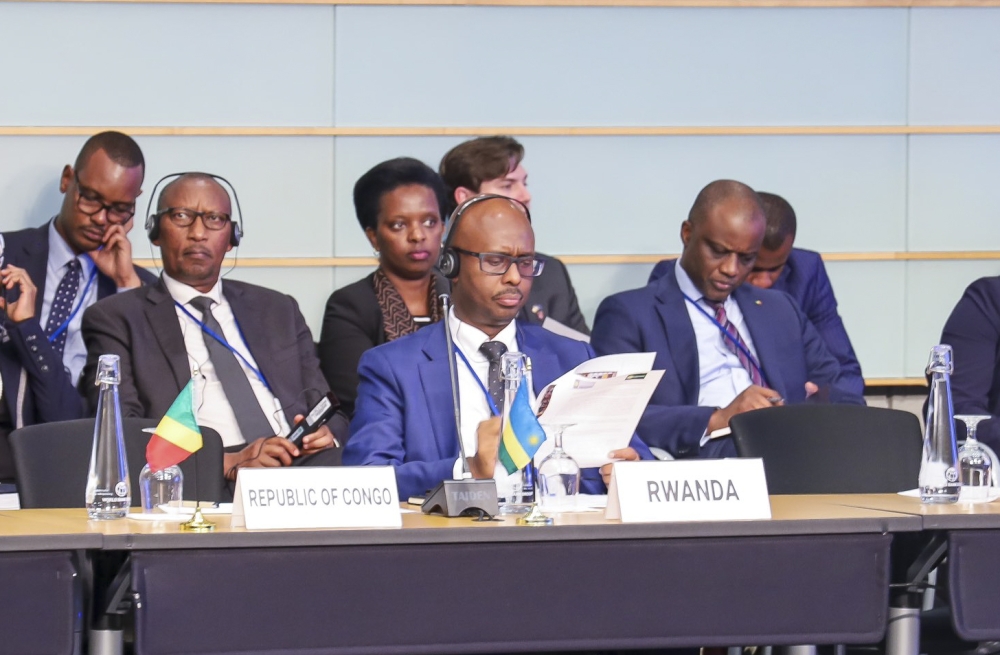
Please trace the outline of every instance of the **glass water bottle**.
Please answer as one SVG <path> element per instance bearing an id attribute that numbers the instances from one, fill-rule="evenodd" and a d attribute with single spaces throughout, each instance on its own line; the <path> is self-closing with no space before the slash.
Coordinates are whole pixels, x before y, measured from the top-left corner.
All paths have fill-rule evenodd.
<path id="1" fill-rule="evenodd" d="M 96 383 L 100 388 L 94 436 L 86 492 L 86 505 L 90 519 L 118 519 L 127 517 L 131 501 L 129 476 L 123 434 L 118 386 L 120 382 L 119 359 L 118 355 L 102 355 L 99 360 Z"/>
<path id="2" fill-rule="evenodd" d="M 919 483 L 921 498 L 924 503 L 953 503 L 958 501 L 961 489 L 959 476 L 954 417 L 950 380 L 950 375 L 953 371 L 952 347 L 943 344 L 932 347 L 927 372 L 931 378 L 923 448 L 923 455 L 919 475 Z"/>

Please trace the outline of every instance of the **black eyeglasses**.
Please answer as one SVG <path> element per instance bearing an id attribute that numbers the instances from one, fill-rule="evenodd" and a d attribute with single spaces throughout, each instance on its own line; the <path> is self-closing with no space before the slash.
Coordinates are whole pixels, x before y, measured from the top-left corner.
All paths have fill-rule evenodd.
<path id="1" fill-rule="evenodd" d="M 186 208 L 168 208 L 157 213 L 157 217 L 167 216 L 177 227 L 188 227 L 192 225 L 197 218 L 201 218 L 202 222 L 207 229 L 215 231 L 223 229 L 231 219 L 229 214 L 214 212 L 201 212 Z"/>
<path id="2" fill-rule="evenodd" d="M 523 277 L 538 277 L 544 269 L 544 260 L 534 255 L 524 255 L 516 257 L 501 253 L 483 253 L 470 251 L 452 246 L 453 250 L 462 254 L 479 258 L 481 272 L 493 275 L 504 275 L 509 269 L 512 264 L 516 265 L 518 274 Z"/>
<path id="3" fill-rule="evenodd" d="M 74 177 L 77 189 L 77 208 L 83 213 L 89 216 L 95 215 L 105 209 L 107 221 L 113 224 L 122 224 L 128 222 L 135 214 L 135 203 L 105 203 L 100 193 L 81 184 L 78 173 L 74 170 Z"/>

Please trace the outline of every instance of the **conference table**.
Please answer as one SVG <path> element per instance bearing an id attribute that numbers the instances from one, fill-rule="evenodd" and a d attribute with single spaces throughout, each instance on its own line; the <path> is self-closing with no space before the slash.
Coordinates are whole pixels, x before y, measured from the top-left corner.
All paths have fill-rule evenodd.
<path id="1" fill-rule="evenodd" d="M 84 510 L 24 510 L 0 513 L 0 551 L 3 558 L 82 549 L 129 553 L 135 598 L 135 649 L 138 654 L 235 653 L 492 653 L 757 644 L 877 643 L 886 630 L 891 535 L 921 531 L 923 518 L 912 513 L 853 506 L 845 497 L 773 496 L 770 520 L 715 522 L 627 524 L 604 519 L 602 512 L 559 514 L 550 527 L 519 527 L 511 517 L 497 523 L 443 518 L 406 511 L 402 529 L 248 531 L 231 527 L 229 516 L 212 516 L 218 530 L 207 534 L 181 533 L 176 523 L 129 521 L 87 522 Z M 44 603 L 55 590 L 25 587 L 20 593 Z M 50 578 L 56 563 L 46 562 Z"/>
<path id="2" fill-rule="evenodd" d="M 956 504 L 926 505 L 916 498 L 892 494 L 861 494 L 846 496 L 820 496 L 816 498 L 845 504 L 852 507 L 886 511 L 920 517 L 924 532 L 942 532 L 947 540 L 948 566 L 948 585 L 953 626 L 960 637 L 970 642 L 1000 640 L 1000 502 L 976 504 L 960 503 Z"/>

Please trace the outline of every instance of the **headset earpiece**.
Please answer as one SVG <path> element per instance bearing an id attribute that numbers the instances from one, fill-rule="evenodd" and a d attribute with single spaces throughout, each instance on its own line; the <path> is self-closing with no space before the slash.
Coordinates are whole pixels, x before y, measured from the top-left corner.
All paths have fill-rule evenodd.
<path id="1" fill-rule="evenodd" d="M 437 266 L 440 272 L 445 278 L 450 279 L 457 277 L 459 270 L 459 260 L 458 253 L 448 246 L 442 249 Z"/>
<path id="2" fill-rule="evenodd" d="M 159 216 L 155 214 L 149 214 L 145 223 L 145 227 L 148 237 L 151 242 L 157 240 L 159 236 Z"/>
<path id="3" fill-rule="evenodd" d="M 453 279 L 458 276 L 460 265 L 460 254 L 451 247 L 451 241 L 459 220 L 470 207 L 480 202 L 493 199 L 502 199 L 515 203 L 522 208 L 530 223 L 531 217 L 528 208 L 518 200 L 497 194 L 482 194 L 467 199 L 454 210 L 446 226 L 442 241 L 441 251 L 437 265 L 439 271 L 446 279 Z"/>
<path id="4" fill-rule="evenodd" d="M 230 244 L 234 247 L 238 247 L 242 238 L 242 229 L 240 223 L 231 222 L 231 231 Z"/>

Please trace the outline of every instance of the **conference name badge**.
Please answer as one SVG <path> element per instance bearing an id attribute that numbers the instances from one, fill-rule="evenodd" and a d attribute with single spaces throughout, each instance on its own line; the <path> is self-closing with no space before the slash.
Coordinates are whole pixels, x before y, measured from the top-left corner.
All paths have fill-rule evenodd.
<path id="1" fill-rule="evenodd" d="M 251 529 L 334 528 L 401 528 L 402 522 L 394 469 L 389 466 L 368 466 L 362 467 L 241 468 L 237 478 L 231 526 Z"/>
<path id="2" fill-rule="evenodd" d="M 771 512 L 763 463 L 760 458 L 741 458 L 739 459 L 620 462 L 613 463 L 606 515 L 607 519 L 619 519 L 623 522 L 657 522 L 714 521 L 771 519 Z"/>

